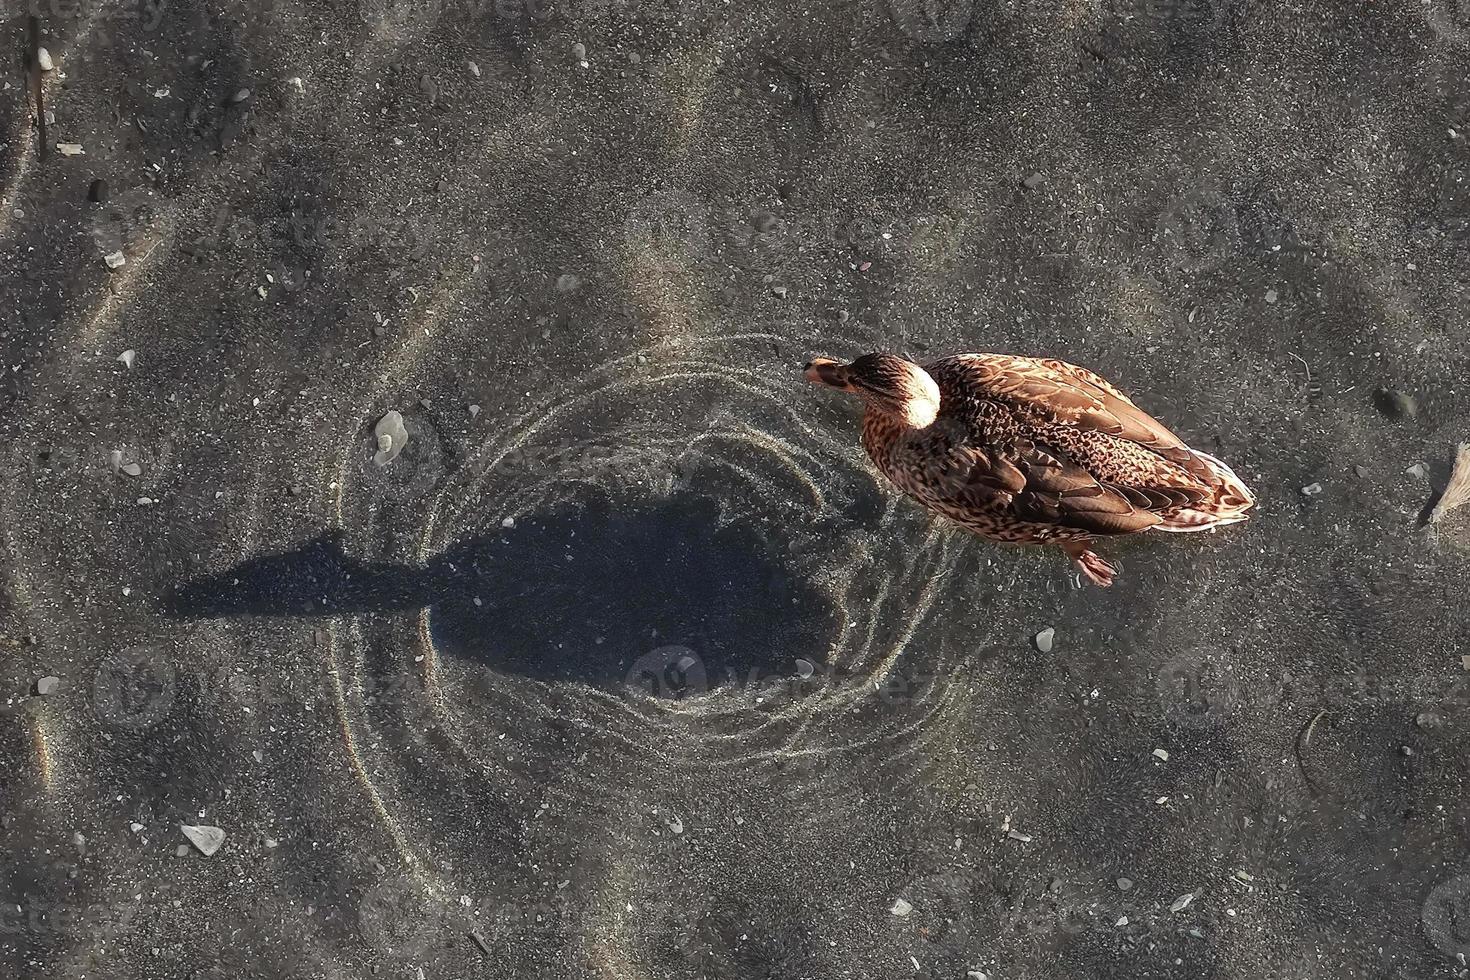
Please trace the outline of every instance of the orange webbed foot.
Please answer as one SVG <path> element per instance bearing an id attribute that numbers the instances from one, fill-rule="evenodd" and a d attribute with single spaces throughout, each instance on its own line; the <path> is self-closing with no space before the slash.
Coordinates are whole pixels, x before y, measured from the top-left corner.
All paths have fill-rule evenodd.
<path id="1" fill-rule="evenodd" d="M 1087 546 L 1087 542 L 1068 542 L 1062 546 L 1067 554 L 1077 565 L 1082 573 L 1088 580 L 1101 587 L 1108 587 L 1112 585 L 1116 576 L 1115 568 Z"/>

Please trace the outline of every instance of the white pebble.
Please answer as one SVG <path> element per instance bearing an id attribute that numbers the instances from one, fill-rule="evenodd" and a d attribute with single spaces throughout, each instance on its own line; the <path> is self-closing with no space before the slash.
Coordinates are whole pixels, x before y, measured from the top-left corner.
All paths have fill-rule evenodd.
<path id="1" fill-rule="evenodd" d="M 189 841 L 206 856 L 211 856 L 218 851 L 225 841 L 226 833 L 222 828 L 211 826 L 181 825 L 180 829 Z"/>
<path id="2" fill-rule="evenodd" d="M 43 71 L 51 71 L 55 67 L 53 59 L 48 49 L 44 47 L 37 48 L 37 61 L 39 68 Z"/>

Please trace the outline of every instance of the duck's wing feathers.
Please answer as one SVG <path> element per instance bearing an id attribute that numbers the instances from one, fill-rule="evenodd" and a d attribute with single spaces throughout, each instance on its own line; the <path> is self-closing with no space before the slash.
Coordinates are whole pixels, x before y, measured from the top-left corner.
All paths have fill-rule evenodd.
<path id="1" fill-rule="evenodd" d="M 1025 405 L 1047 411 L 1058 421 L 1124 438 L 1170 459 L 1183 462 L 1192 455 L 1182 441 L 1164 425 L 1134 405 L 1130 398 L 1090 370 L 1055 359 L 1041 359 L 995 354 L 966 354 L 943 358 L 924 367 L 936 377 L 974 391 L 979 397 Z"/>
<path id="2" fill-rule="evenodd" d="M 1021 522 L 1052 525 L 1100 535 L 1125 534 L 1159 524 L 1162 518 L 1147 507 L 1149 502 L 1122 489 L 1103 485 L 1093 475 L 1055 449 L 1028 441 L 1003 456 L 998 449 L 971 444 L 953 447 L 943 465 L 944 471 L 923 481 L 947 511 L 1008 518 Z"/>

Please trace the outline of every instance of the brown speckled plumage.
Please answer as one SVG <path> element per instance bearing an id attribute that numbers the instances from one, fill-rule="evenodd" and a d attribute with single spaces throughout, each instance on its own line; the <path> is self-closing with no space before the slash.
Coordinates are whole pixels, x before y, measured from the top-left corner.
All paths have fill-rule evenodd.
<path id="1" fill-rule="evenodd" d="M 824 359 L 808 366 L 809 379 L 864 396 L 863 445 L 879 470 L 909 497 L 985 537 L 1010 543 L 1059 543 L 1098 584 L 1110 584 L 1113 570 L 1086 547 L 1092 539 L 1154 529 L 1176 531 L 1200 530 L 1244 520 L 1254 502 L 1249 490 L 1222 462 L 1192 449 L 1096 373 L 1061 361 L 992 354 L 960 354 L 917 365 L 893 355 L 875 353 L 844 366 Z"/>

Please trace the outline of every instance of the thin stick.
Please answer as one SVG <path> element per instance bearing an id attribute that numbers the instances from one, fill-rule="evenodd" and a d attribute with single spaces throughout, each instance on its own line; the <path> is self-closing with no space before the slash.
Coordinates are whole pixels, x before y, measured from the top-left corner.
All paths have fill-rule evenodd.
<path id="1" fill-rule="evenodd" d="M 31 15 L 28 22 L 29 26 L 30 40 L 28 59 L 29 80 L 35 108 L 39 136 L 38 157 L 44 161 L 48 151 L 42 80 L 43 74 L 40 63 L 41 34 L 40 19 L 37 15 Z"/>
<path id="2" fill-rule="evenodd" d="M 1299 735 L 1297 742 L 1295 755 L 1303 778 L 1314 795 L 1321 791 L 1309 773 L 1305 762 L 1304 755 L 1309 745 L 1315 726 L 1326 713 L 1326 708 L 1317 712 L 1306 725 Z"/>

